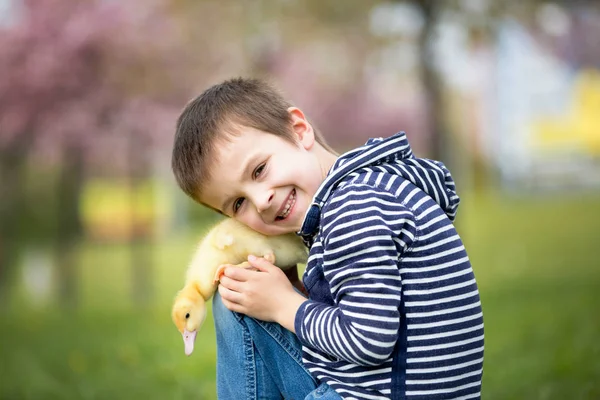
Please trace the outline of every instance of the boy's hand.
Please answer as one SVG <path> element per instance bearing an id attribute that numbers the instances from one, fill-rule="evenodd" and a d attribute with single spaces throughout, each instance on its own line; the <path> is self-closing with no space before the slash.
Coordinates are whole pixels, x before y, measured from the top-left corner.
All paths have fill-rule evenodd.
<path id="1" fill-rule="evenodd" d="M 284 272 L 279 268 L 270 263 L 266 259 L 249 256 L 248 263 L 259 271 L 240 268 L 230 267 L 225 268 L 224 274 L 220 280 L 221 284 L 218 289 L 224 304 L 229 309 L 265 321 L 273 321 L 278 323 L 294 333 L 294 321 L 296 313 L 299 307 L 306 299 L 294 290 L 290 281 Z"/>

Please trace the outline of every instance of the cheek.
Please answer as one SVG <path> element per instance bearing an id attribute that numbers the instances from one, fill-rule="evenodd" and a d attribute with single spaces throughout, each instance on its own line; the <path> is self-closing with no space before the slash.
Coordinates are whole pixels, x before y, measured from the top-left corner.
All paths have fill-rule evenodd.
<path id="1" fill-rule="evenodd" d="M 265 231 L 267 228 L 262 220 L 256 216 L 252 216 L 244 215 L 245 216 L 236 217 L 237 220 L 243 224 L 256 231 L 260 233 L 267 234 Z"/>
<path id="2" fill-rule="evenodd" d="M 274 226 L 267 224 L 261 220 L 259 219 L 258 219 L 251 222 L 245 223 L 248 227 L 264 235 L 268 236 L 281 234 L 282 232 Z"/>
<path id="3" fill-rule="evenodd" d="M 259 224 L 253 225 L 249 225 L 250 228 L 264 235 L 269 236 L 274 234 L 276 232 L 273 232 L 271 228 L 263 223 Z"/>
<path id="4" fill-rule="evenodd" d="M 304 189 L 311 198 L 313 197 L 322 182 L 319 178 L 320 178 L 320 173 L 317 171 L 313 171 L 313 173 L 308 176 L 307 177 L 304 182 Z"/>

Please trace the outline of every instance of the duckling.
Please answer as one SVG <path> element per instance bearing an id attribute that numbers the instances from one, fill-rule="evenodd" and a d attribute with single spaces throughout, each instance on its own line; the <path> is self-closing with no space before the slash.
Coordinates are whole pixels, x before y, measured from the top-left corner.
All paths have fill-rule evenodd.
<path id="1" fill-rule="evenodd" d="M 292 233 L 274 236 L 266 236 L 251 229 L 232 218 L 228 218 L 215 225 L 202 239 L 195 253 L 187 270 L 185 284 L 176 296 L 172 310 L 172 320 L 183 337 L 185 354 L 189 356 L 193 352 L 196 336 L 206 317 L 206 303 L 214 294 L 217 288 L 219 280 L 226 266 L 234 266 L 244 268 L 251 268 L 247 260 L 248 255 L 263 257 L 280 268 L 285 269 L 295 266 L 299 263 L 305 263 L 308 255 L 307 249 L 300 238 Z"/>

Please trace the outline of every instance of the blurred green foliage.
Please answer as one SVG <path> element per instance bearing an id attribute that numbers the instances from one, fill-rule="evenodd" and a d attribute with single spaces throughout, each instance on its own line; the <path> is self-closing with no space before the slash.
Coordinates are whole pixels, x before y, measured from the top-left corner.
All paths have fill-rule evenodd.
<path id="1" fill-rule="evenodd" d="M 458 228 L 463 236 L 473 264 L 481 291 L 486 332 L 483 399 L 600 399 L 600 320 L 598 316 L 600 285 L 600 264 L 595 252 L 600 234 L 600 194 L 511 198 L 495 193 L 486 192 L 464 196 L 458 219 Z M 183 275 L 195 242 L 204 229 L 200 225 L 194 233 L 174 236 L 147 249 L 154 255 L 156 294 L 154 304 L 144 309 L 134 307 L 130 301 L 129 252 L 124 245 L 86 243 L 80 250 L 81 303 L 78 311 L 62 311 L 52 305 L 34 308 L 24 288 L 16 290 L 12 308 L 0 315 L 0 399 L 105 399 L 113 398 L 178 399 L 215 399 L 215 338 L 210 317 L 198 337 L 196 351 L 190 358 L 184 357 L 182 339 L 170 320 L 169 310 L 174 295 L 183 283 Z"/>
<path id="2" fill-rule="evenodd" d="M 13 232 L 14 238 L 18 240 L 21 244 L 42 243 L 47 244 L 49 241 L 54 240 L 57 229 L 57 187 L 58 174 L 55 168 L 41 168 L 31 165 L 24 169 L 19 189 L 21 191 L 20 196 L 21 201 L 17 205 L 18 209 L 12 211 L 18 214 L 19 221 L 18 230 Z"/>

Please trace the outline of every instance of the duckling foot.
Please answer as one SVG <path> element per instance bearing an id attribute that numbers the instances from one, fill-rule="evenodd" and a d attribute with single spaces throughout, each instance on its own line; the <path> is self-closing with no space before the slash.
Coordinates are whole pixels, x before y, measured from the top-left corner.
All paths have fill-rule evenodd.
<path id="1" fill-rule="evenodd" d="M 244 262 L 235 265 L 231 264 L 226 264 L 220 265 L 217 269 L 217 270 L 213 279 L 213 284 L 215 284 L 219 282 L 224 273 L 225 268 L 230 267 L 247 268 L 245 269 L 257 270 L 256 268 L 252 266 L 249 262 Z"/>

